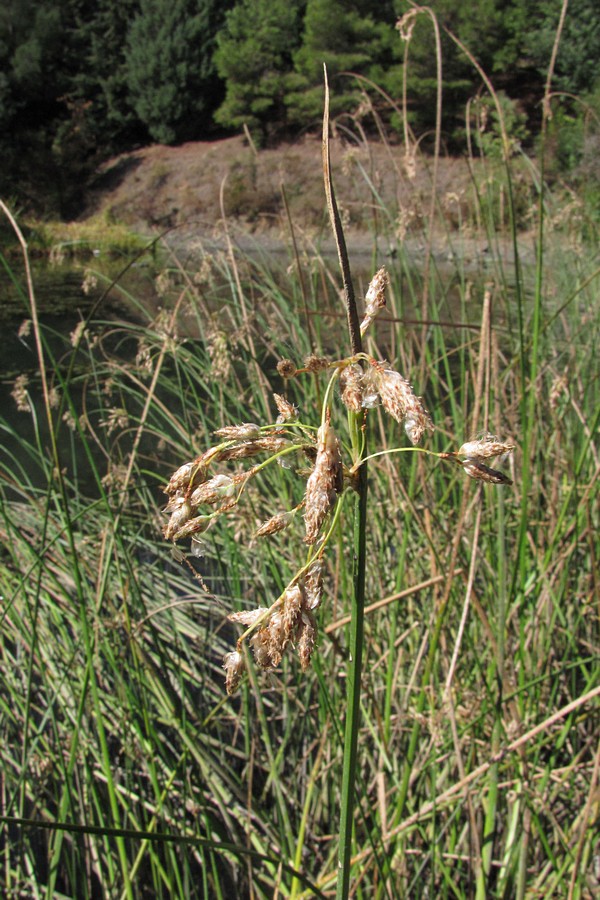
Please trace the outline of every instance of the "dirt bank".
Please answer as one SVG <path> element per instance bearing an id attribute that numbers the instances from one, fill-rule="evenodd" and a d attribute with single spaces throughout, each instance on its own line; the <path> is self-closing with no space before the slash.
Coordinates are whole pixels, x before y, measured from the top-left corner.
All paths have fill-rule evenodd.
<path id="1" fill-rule="evenodd" d="M 321 141 L 315 137 L 306 137 L 295 143 L 257 152 L 241 136 L 212 142 L 194 142 L 175 147 L 154 145 L 115 157 L 104 164 L 89 194 L 86 216 L 100 213 L 139 230 L 194 226 L 206 237 L 226 215 L 252 234 L 288 230 L 286 204 L 295 227 L 318 231 L 326 221 L 321 160 Z M 331 149 L 336 192 L 346 225 L 352 230 L 416 230 L 430 204 L 431 160 L 406 161 L 403 148 L 375 142 L 355 145 L 333 139 Z M 458 216 L 461 197 L 466 197 L 471 181 L 466 161 L 457 159 L 441 159 L 436 193 L 448 209 L 448 219 Z"/>

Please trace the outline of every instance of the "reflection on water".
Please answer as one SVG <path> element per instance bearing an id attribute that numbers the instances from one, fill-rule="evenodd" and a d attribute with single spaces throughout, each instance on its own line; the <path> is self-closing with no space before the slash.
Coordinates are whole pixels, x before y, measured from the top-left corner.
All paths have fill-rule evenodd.
<path id="1" fill-rule="evenodd" d="M 345 313 L 340 299 L 338 265 L 334 256 L 302 256 L 303 284 L 300 290 L 294 258 L 288 253 L 249 252 L 234 263 L 220 247 L 203 254 L 189 255 L 181 268 L 167 253 L 125 261 L 96 258 L 82 264 L 71 260 L 53 265 L 41 260 L 32 260 L 36 300 L 44 337 L 44 352 L 51 382 L 59 387 L 71 362 L 74 367 L 68 388 L 76 411 L 86 408 L 86 382 L 98 376 L 89 370 L 89 356 L 82 352 L 73 357 L 69 336 L 83 319 L 93 313 L 92 335 L 102 335 L 102 362 L 108 370 L 113 352 L 122 365 L 136 364 L 147 328 L 161 334 L 160 318 L 186 293 L 176 325 L 178 337 L 189 341 L 208 340 L 208 333 L 242 334 L 247 327 L 258 328 L 265 337 L 261 365 L 272 352 L 270 337 L 293 341 L 285 307 L 295 305 L 295 313 L 303 328 L 307 315 L 323 353 L 339 353 L 341 335 L 345 330 Z M 428 271 L 422 262 L 390 257 L 385 261 L 392 277 L 388 310 L 379 318 L 372 353 L 394 360 L 408 334 L 423 326 L 422 301 L 426 270 L 437 283 L 430 285 L 426 327 L 444 329 L 448 346 L 463 342 L 466 334 L 479 328 L 482 296 L 491 272 L 472 273 L 467 285 L 464 274 L 442 260 L 432 259 Z M 0 357 L 0 451 L 27 468 L 23 447 L 34 446 L 37 439 L 47 447 L 46 421 L 34 337 L 21 329 L 29 314 L 25 275 L 17 260 L 13 266 L 13 279 L 4 269 L 0 273 L 0 327 L 2 331 L 2 353 Z M 91 476 L 89 461 L 73 450 L 74 431 L 61 426 L 59 436 L 66 457 L 77 459 L 77 483 L 84 487 Z M 374 271 L 370 254 L 353 260 L 353 277 L 358 298 L 363 296 Z M 12 393 L 17 375 L 27 376 L 34 414 L 19 412 Z M 510 289 L 502 285 L 503 299 L 494 315 L 494 324 L 501 334 L 510 305 Z M 89 415 L 105 416 L 108 400 L 95 385 L 97 408 Z M 289 356 L 294 357 L 297 348 L 289 346 Z M 31 473 L 33 483 L 44 483 Z M 133 335 L 130 324 L 140 326 Z M 284 302 L 272 304 L 275 295 Z"/>

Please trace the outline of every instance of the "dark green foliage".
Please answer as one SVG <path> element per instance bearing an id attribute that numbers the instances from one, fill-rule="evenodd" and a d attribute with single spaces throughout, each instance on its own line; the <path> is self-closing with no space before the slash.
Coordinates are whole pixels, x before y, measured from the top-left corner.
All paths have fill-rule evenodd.
<path id="1" fill-rule="evenodd" d="M 87 65 L 80 68 L 74 80 L 74 92 L 81 103 L 86 105 L 86 120 L 97 141 L 105 147 L 119 146 L 124 142 L 131 142 L 141 138 L 140 123 L 129 100 L 129 90 L 127 84 L 127 32 L 140 9 L 140 0 L 98 0 L 91 12 L 82 11 L 77 29 L 81 57 L 87 61 Z"/>
<path id="2" fill-rule="evenodd" d="M 554 83 L 558 89 L 576 94 L 588 93 L 600 79 L 598 64 L 600 57 L 600 9 L 596 0 L 570 0 L 556 60 Z M 542 0 L 535 5 L 539 7 L 538 25 L 527 34 L 527 49 L 541 74 L 545 74 L 551 56 L 562 5 L 561 0 Z"/>
<path id="3" fill-rule="evenodd" d="M 375 81 L 383 80 L 385 72 L 398 61 L 399 53 L 397 36 L 394 30 L 395 14 L 391 3 L 370 3 L 357 0 L 307 0 L 302 43 L 294 58 L 295 76 L 290 82 L 292 89 L 286 100 L 292 119 L 303 125 L 318 121 L 322 113 L 323 97 L 323 64 L 327 66 L 328 76 L 332 86 L 331 111 L 333 115 L 343 112 L 352 113 L 360 101 L 360 94 L 355 79 L 343 77 L 343 73 L 362 74 Z"/>
<path id="4" fill-rule="evenodd" d="M 0 18 L 0 150 L 4 159 L 0 176 L 0 191 L 12 193 L 20 202 L 25 203 L 41 189 L 51 196 L 51 205 L 64 212 L 68 206 L 68 180 L 60 169 L 60 160 L 54 152 L 56 137 L 70 116 L 67 100 L 73 63 L 68 23 L 69 3 L 65 0 L 61 2 L 20 2 L 13 0 L 4 5 Z"/>
<path id="5" fill-rule="evenodd" d="M 246 124 L 260 141 L 273 141 L 319 125 L 322 108 L 324 62 L 328 66 L 333 116 L 360 112 L 370 80 L 401 101 L 406 44 L 395 26 L 397 17 L 415 12 L 408 0 L 97 0 L 5 0 L 0 11 L 0 192 L 62 216 L 76 214 L 81 191 L 101 159 L 151 140 L 173 142 L 206 137 L 218 126 L 239 131 Z M 443 135 L 447 149 L 463 150 L 467 101 L 485 93 L 481 79 L 453 36 L 463 43 L 525 121 L 524 143 L 531 147 L 540 122 L 542 94 L 562 5 L 561 0 L 433 0 L 429 7 L 439 25 L 442 45 Z M 596 0 L 570 0 L 552 82 L 554 89 L 583 96 L 593 94 L 600 48 L 600 18 Z M 435 123 L 437 79 L 433 22 L 428 12 L 419 12 L 411 21 L 407 60 L 408 114 L 417 136 L 430 133 Z M 588 134 L 585 116 L 571 131 L 565 155 L 572 170 L 582 158 Z M 580 113 L 567 103 L 563 112 L 569 122 Z"/>
<path id="6" fill-rule="evenodd" d="M 218 72 L 226 84 L 226 98 L 214 117 L 217 122 L 227 127 L 240 129 L 245 123 L 260 141 L 283 131 L 287 124 L 285 98 L 288 79 L 293 69 L 293 54 L 299 44 L 304 3 L 300 0 L 242 0 L 228 13 L 223 30 L 218 34 L 215 61 Z"/>
<path id="7" fill-rule="evenodd" d="M 219 96 L 213 61 L 214 26 L 219 6 L 214 0 L 142 0 L 140 12 L 129 29 L 127 41 L 127 84 L 130 103 L 153 139 L 165 143 L 169 143 L 203 134 L 205 124 L 216 104 L 214 99 Z"/>
<path id="8" fill-rule="evenodd" d="M 542 82 L 523 50 L 528 28 L 535 27 L 536 3 L 527 3 L 522 0 L 467 0 L 458 4 L 450 0 L 437 0 L 431 6 L 440 30 L 443 94 L 442 105 L 444 138 L 447 145 L 454 147 L 463 145 L 467 102 L 483 90 L 482 81 L 468 58 L 454 38 L 460 41 L 499 88 L 503 88 L 509 96 L 524 96 L 535 105 L 541 97 Z M 409 113 L 413 127 L 419 133 L 432 129 L 435 123 L 436 79 L 436 53 L 434 28 L 431 16 L 421 13 L 406 23 L 400 35 L 408 35 L 408 79 Z M 413 9 L 408 2 L 402 2 L 405 14 Z"/>

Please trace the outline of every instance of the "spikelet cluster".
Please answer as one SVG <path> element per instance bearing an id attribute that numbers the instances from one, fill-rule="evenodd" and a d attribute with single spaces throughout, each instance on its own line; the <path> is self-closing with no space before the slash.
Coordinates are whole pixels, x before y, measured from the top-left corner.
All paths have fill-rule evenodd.
<path id="1" fill-rule="evenodd" d="M 365 372 L 357 363 L 348 364 L 340 374 L 341 394 L 343 403 L 352 411 L 358 411 L 362 408 L 370 408 L 380 403 L 386 411 L 390 415 L 399 423 L 404 425 L 406 434 L 413 445 L 418 444 L 426 433 L 434 430 L 432 420 L 424 406 L 421 398 L 416 395 L 410 383 L 386 363 L 377 361 L 369 357 L 365 357 L 369 365 Z"/>
<path id="2" fill-rule="evenodd" d="M 210 448 L 201 455 L 179 467 L 173 475 L 165 489 L 169 499 L 164 511 L 170 516 L 162 531 L 165 538 L 174 542 L 206 530 L 215 517 L 236 505 L 237 501 L 247 482 L 257 471 L 256 466 L 239 473 L 212 472 L 217 464 L 254 457 L 260 454 L 274 455 L 295 447 L 294 442 L 287 437 L 266 431 L 254 423 L 244 423 L 240 425 L 224 427 L 215 432 L 216 436 L 222 439 L 220 443 Z"/>
<path id="3" fill-rule="evenodd" d="M 314 467 L 307 481 L 305 500 L 305 517 L 306 529 L 305 542 L 312 545 L 317 541 L 324 521 L 328 513 L 332 508 L 343 486 L 343 470 L 339 442 L 330 424 L 329 415 L 319 429 L 317 439 L 317 453 Z"/>
<path id="4" fill-rule="evenodd" d="M 295 649 L 303 671 L 309 667 L 317 644 L 316 612 L 322 603 L 324 555 L 334 530 L 330 525 L 341 512 L 339 501 L 345 487 L 355 488 L 364 459 L 361 455 L 344 466 L 342 447 L 332 424 L 332 410 L 338 378 L 342 404 L 355 415 L 378 405 L 403 426 L 412 445 L 418 444 L 433 427 L 432 419 L 408 380 L 386 363 L 361 352 L 346 359 L 332 361 L 314 354 L 304 359 L 302 368 L 287 358 L 277 364 L 278 375 L 286 382 L 304 373 L 330 373 L 319 428 L 302 421 L 298 410 L 284 394 L 274 394 L 277 420 L 267 426 L 249 422 L 223 427 L 215 432 L 217 442 L 200 455 L 176 469 L 166 488 L 168 519 L 163 530 L 165 538 L 174 542 L 191 537 L 193 554 L 203 542 L 196 537 L 207 530 L 217 517 L 236 508 L 249 481 L 272 462 L 279 463 L 304 482 L 292 509 L 275 510 L 257 527 L 252 540 L 272 537 L 287 529 L 296 518 L 303 517 L 306 560 L 279 596 L 268 605 L 230 613 L 228 620 L 244 629 L 234 650 L 226 654 L 223 661 L 227 693 L 234 694 L 244 678 L 250 651 L 258 668 L 267 672 L 278 667 L 289 648 Z M 514 445 L 487 433 L 463 444 L 458 451 L 432 454 L 460 466 L 468 477 L 496 484 L 511 484 L 508 477 L 488 464 L 514 450 Z M 388 277 L 384 267 L 372 279 L 365 298 L 365 313 L 361 328 L 362 334 L 385 305 Z M 310 468 L 288 463 L 295 453 L 310 462 Z M 244 469 L 246 459 L 253 463 Z"/>
<path id="5" fill-rule="evenodd" d="M 389 278 L 385 267 L 381 267 L 370 282 L 365 298 L 365 312 L 363 320 L 360 325 L 360 329 L 361 335 L 364 334 L 371 323 L 386 305 L 385 291 L 389 283 Z"/>
<path id="6" fill-rule="evenodd" d="M 515 448 L 514 444 L 501 440 L 493 435 L 487 433 L 480 437 L 462 444 L 454 456 L 466 458 L 459 461 L 468 477 L 494 484 L 512 484 L 511 479 L 503 473 L 489 466 L 488 461 L 492 459 L 497 459 L 501 462 Z"/>
<path id="7" fill-rule="evenodd" d="M 168 519 L 163 529 L 164 537 L 174 542 L 192 537 L 192 556 L 197 535 L 205 531 L 217 517 L 236 506 L 247 482 L 265 465 L 291 453 L 301 452 L 314 463 L 308 475 L 303 499 L 292 509 L 275 513 L 257 529 L 256 537 L 270 536 L 288 527 L 300 510 L 305 510 L 306 541 L 311 544 L 317 541 L 326 519 L 343 488 L 343 469 L 339 443 L 331 425 L 329 410 L 315 438 L 298 423 L 298 409 L 282 396 L 274 395 L 279 416 L 275 425 L 262 426 L 249 422 L 220 428 L 214 433 L 219 442 L 200 455 L 180 466 L 172 475 L 165 489 L 169 499 L 165 509 Z M 315 611 L 320 606 L 323 588 L 322 561 L 317 553 L 294 578 L 280 597 L 270 606 L 230 614 L 228 619 L 247 628 L 235 651 L 226 654 L 223 663 L 228 694 L 235 692 L 245 674 L 246 660 L 242 645 L 246 640 L 260 669 L 269 670 L 279 665 L 288 646 L 295 646 L 303 671 L 309 666 L 317 639 Z M 225 470 L 228 463 L 266 454 L 266 459 L 242 471 Z"/>
<path id="8" fill-rule="evenodd" d="M 317 631 L 314 612 L 321 603 L 323 586 L 322 577 L 322 561 L 316 558 L 297 579 L 290 583 L 281 596 L 270 608 L 260 607 L 256 609 L 231 613 L 228 617 L 230 621 L 247 627 L 248 641 L 258 667 L 263 670 L 271 670 L 280 665 L 283 656 L 289 646 L 295 647 L 303 672 L 309 667 L 317 638 Z M 223 666 L 226 673 L 226 689 L 231 695 L 238 688 L 245 666 L 244 659 L 239 649 L 225 656 Z"/>

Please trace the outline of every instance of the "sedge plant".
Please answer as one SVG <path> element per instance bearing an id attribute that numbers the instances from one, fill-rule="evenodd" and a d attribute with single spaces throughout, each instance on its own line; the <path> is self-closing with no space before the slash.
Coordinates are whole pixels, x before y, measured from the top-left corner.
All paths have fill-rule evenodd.
<path id="1" fill-rule="evenodd" d="M 277 369 L 285 383 L 304 376 L 325 379 L 316 421 L 281 394 L 275 393 L 276 421 L 267 423 L 245 422 L 216 429 L 217 442 L 175 470 L 165 490 L 168 496 L 164 537 L 173 542 L 191 539 L 193 556 L 202 553 L 203 535 L 242 502 L 250 484 L 268 468 L 278 464 L 285 466 L 299 484 L 297 501 L 287 509 L 278 510 L 255 531 L 256 540 L 283 533 L 297 516 L 304 517 L 304 549 L 298 549 L 299 564 L 291 579 L 268 605 L 229 613 L 228 619 L 243 629 L 234 649 L 224 656 L 226 693 L 234 694 L 246 676 L 252 655 L 256 668 L 264 673 L 278 668 L 285 653 L 294 648 L 303 672 L 309 667 L 318 643 L 317 611 L 322 605 L 325 592 L 323 581 L 324 560 L 339 530 L 352 532 L 353 553 L 350 639 L 348 647 L 347 692 L 339 836 L 337 898 L 348 898 L 350 889 L 352 835 L 360 712 L 368 521 L 367 460 L 394 453 L 419 452 L 457 464 L 471 478 L 498 485 L 513 483 L 503 472 L 490 466 L 493 459 L 507 456 L 515 446 L 488 433 L 464 444 L 456 451 L 435 452 L 417 446 L 434 429 L 432 419 L 407 378 L 385 361 L 364 353 L 361 340 L 386 304 L 387 272 L 383 266 L 375 273 L 367 289 L 362 322 L 356 304 L 347 250 L 331 177 L 329 146 L 329 97 L 327 83 L 323 127 L 323 168 L 327 203 L 341 270 L 350 348 L 349 356 L 333 360 L 312 353 L 299 365 L 289 359 L 280 360 Z M 369 454 L 368 412 L 378 405 L 403 427 L 410 446 L 389 448 Z M 345 498 L 354 496 L 350 526 L 345 523 Z M 245 469 L 236 467 L 240 460 L 252 460 Z M 345 418 L 346 435 L 340 432 Z"/>

